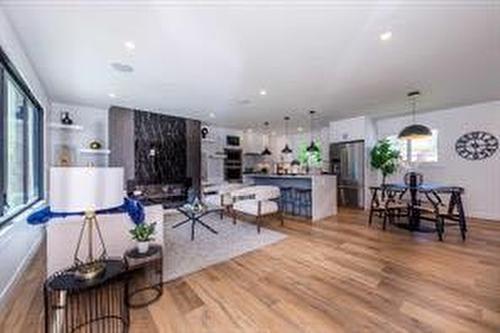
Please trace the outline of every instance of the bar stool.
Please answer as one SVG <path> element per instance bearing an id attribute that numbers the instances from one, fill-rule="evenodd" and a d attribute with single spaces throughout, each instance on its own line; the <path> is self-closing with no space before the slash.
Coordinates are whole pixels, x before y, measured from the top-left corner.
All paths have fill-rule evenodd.
<path id="1" fill-rule="evenodd" d="M 282 212 L 287 213 L 291 213 L 293 214 L 295 209 L 294 192 L 292 187 L 284 187 L 280 188 L 281 193 L 281 197 L 280 200 Z"/>
<path id="2" fill-rule="evenodd" d="M 294 214 L 296 215 L 308 217 L 312 217 L 312 190 L 305 188 L 294 188 L 295 196 L 295 205 Z"/>

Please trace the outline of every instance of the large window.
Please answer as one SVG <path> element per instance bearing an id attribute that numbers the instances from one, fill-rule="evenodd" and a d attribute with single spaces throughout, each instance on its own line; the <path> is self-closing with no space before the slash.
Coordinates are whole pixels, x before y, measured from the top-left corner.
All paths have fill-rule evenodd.
<path id="1" fill-rule="evenodd" d="M 43 192 L 43 153 L 43 111 L 17 72 L 4 53 L 0 49 L 0 154 L 2 158 L 0 164 L 0 224 L 18 214 L 42 198 Z"/>
<path id="2" fill-rule="evenodd" d="M 434 129 L 432 131 L 432 137 L 428 139 L 412 140 L 402 140 L 397 138 L 397 135 L 390 136 L 387 138 L 400 150 L 402 161 L 421 162 L 438 162 L 438 130 Z"/>

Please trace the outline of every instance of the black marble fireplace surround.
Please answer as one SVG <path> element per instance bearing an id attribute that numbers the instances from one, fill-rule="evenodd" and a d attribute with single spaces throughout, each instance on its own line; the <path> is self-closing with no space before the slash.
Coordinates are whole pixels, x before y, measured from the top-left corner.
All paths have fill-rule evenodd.
<path id="1" fill-rule="evenodd" d="M 156 204 L 160 203 L 171 204 L 180 203 L 185 199 L 189 186 L 199 193 L 201 176 L 201 144 L 200 125 L 199 121 L 161 114 L 112 106 L 109 111 L 109 132 L 111 153 L 110 158 L 110 166 L 124 166 L 128 193 L 135 191 L 141 193 L 140 199 L 147 204 Z"/>
<path id="2" fill-rule="evenodd" d="M 135 110 L 134 112 L 135 160 L 135 183 L 142 185 L 148 185 L 178 183 L 184 182 L 186 175 L 186 160 L 187 156 L 186 149 L 186 124 L 185 119 L 166 115 Z"/>

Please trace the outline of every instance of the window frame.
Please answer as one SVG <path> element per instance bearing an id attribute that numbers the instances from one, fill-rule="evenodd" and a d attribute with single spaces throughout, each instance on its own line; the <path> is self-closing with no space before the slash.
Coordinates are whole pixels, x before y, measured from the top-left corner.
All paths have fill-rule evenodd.
<path id="1" fill-rule="evenodd" d="M 0 228 L 13 219 L 44 199 L 44 156 L 43 152 L 44 144 L 44 110 L 22 77 L 1 47 L 0 48 L 0 152 L 2 159 L 0 166 Z M 34 199 L 29 201 L 28 179 L 29 163 L 23 163 L 23 198 L 24 204 L 19 206 L 19 208 L 5 214 L 6 184 L 7 180 L 6 173 L 8 170 L 8 159 L 6 145 L 8 144 L 7 135 L 8 125 L 7 118 L 8 114 L 7 110 L 8 104 L 7 98 L 8 80 L 10 80 L 23 94 L 26 116 L 23 122 L 23 139 L 26 144 L 23 145 L 23 149 L 24 161 L 29 161 L 29 154 L 30 144 L 28 144 L 30 135 L 28 123 L 29 119 L 28 101 L 33 105 L 33 145 L 33 177 L 36 177 L 35 183 L 38 188 Z"/>

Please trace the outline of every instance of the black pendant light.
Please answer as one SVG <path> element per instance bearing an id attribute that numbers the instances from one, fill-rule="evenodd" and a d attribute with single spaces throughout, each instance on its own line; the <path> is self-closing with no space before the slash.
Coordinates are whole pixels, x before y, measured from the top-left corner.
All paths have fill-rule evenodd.
<path id="1" fill-rule="evenodd" d="M 262 157 L 263 156 L 267 156 L 272 155 L 272 153 L 268 148 L 266 143 L 265 149 L 261 152 Z M 267 135 L 267 130 L 269 126 L 269 122 L 265 121 L 267 122 L 264 123 L 265 129 L 264 128 L 265 132 L 264 135 Z"/>
<path id="2" fill-rule="evenodd" d="M 281 153 L 286 154 L 290 154 L 293 152 L 291 148 L 289 146 L 287 142 L 288 142 L 288 122 L 290 119 L 290 117 L 286 116 L 285 118 L 284 116 L 285 124 L 285 138 L 286 142 L 285 146 L 282 150 Z"/>
<path id="3" fill-rule="evenodd" d="M 426 126 L 420 124 L 416 124 L 415 120 L 416 108 L 416 100 L 420 95 L 420 91 L 413 91 L 406 94 L 410 100 L 412 107 L 413 124 L 404 128 L 399 134 L 398 137 L 399 139 L 410 140 L 427 139 L 432 137 L 432 133 L 430 129 Z"/>
<path id="4" fill-rule="evenodd" d="M 311 153 L 319 151 L 319 147 L 315 144 L 314 140 L 313 131 L 313 118 L 316 111 L 312 110 L 309 111 L 310 117 L 310 134 L 311 142 L 309 146 L 307 148 L 307 152 Z"/>

